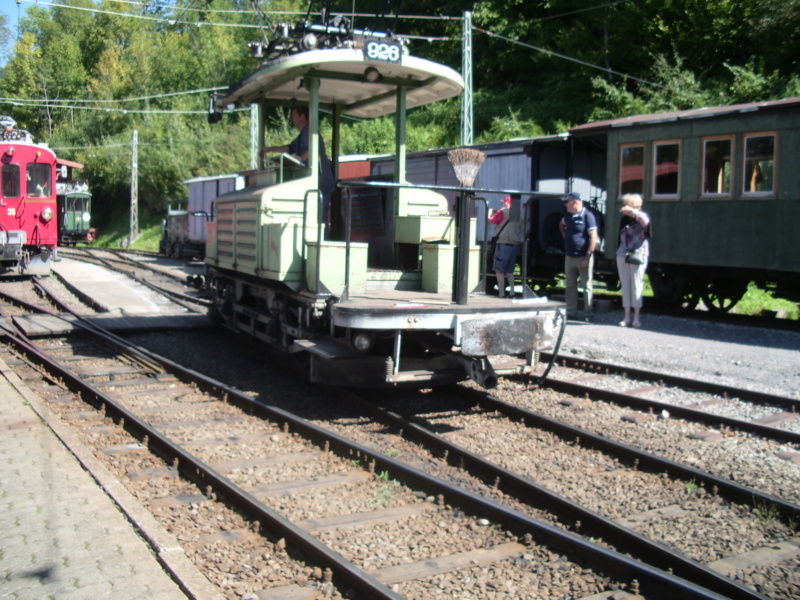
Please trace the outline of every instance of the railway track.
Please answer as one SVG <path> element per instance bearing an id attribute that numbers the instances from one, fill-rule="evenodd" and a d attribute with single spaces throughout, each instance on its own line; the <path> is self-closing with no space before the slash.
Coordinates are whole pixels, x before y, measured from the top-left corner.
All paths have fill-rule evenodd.
<path id="1" fill-rule="evenodd" d="M 231 597 L 283 586 L 307 587 L 318 593 L 380 597 L 419 597 L 443 591 L 464 598 L 499 590 L 509 597 L 583 597 L 612 588 L 652 597 L 714 597 L 718 595 L 569 532 L 443 481 L 389 457 L 213 381 L 98 332 L 49 339 L 38 348 L 9 332 L 32 363 L 48 366 L 50 407 L 65 422 L 76 424 L 78 434 L 167 528 L 172 527 L 206 575 Z M 85 404 L 53 390 L 53 381 L 64 381 L 97 409 L 89 412 Z M 762 597 L 732 583 L 728 597 Z M 278 561 L 283 577 L 276 576 L 270 564 Z M 280 562 L 299 555 L 307 560 L 299 563 Z M 25 365 L 18 363 L 25 379 L 33 380 Z M 430 554 L 437 548 L 449 548 L 445 554 Z M 58 355 L 51 364 L 45 354 Z"/>
<path id="2" fill-rule="evenodd" d="M 464 397 L 472 393 L 462 388 L 448 399 L 440 390 L 416 396 L 373 394 L 373 399 L 401 417 L 372 416 L 361 406 L 354 408 L 353 400 L 333 398 L 308 406 L 304 414 L 315 422 L 381 451 L 502 502 L 514 497 L 541 498 L 547 494 L 515 482 L 515 477 L 538 482 L 553 495 L 563 495 L 587 509 L 621 521 L 635 532 L 649 532 L 652 541 L 666 544 L 701 563 L 715 563 L 723 571 L 735 563 L 729 577 L 769 592 L 771 598 L 794 598 L 798 592 L 796 520 L 797 477 L 792 464 L 766 456 L 762 444 L 775 445 L 747 434 L 744 438 L 725 436 L 727 446 L 711 455 L 712 464 L 698 469 L 691 457 L 704 455 L 707 442 L 686 438 L 696 427 L 676 419 L 655 419 L 647 422 L 659 426 L 655 431 L 640 423 L 618 419 L 615 427 L 607 426 L 601 435 L 590 436 L 587 431 L 572 430 L 553 419 L 539 419 L 548 433 L 554 420 L 558 436 L 516 427 L 524 419 L 535 424 L 536 418 L 518 415 L 519 403 L 537 398 L 542 406 L 565 413 L 558 420 L 567 422 L 570 417 L 592 419 L 592 410 L 581 411 L 560 402 L 582 400 L 550 390 L 528 390 L 521 386 L 501 391 L 512 417 L 500 418 L 489 397 L 473 416 L 470 406 L 481 394 L 466 403 Z M 672 436 L 683 439 L 683 460 L 653 461 L 653 457 L 627 445 L 640 446 L 636 441 L 616 445 L 626 450 L 620 457 L 608 438 L 625 440 L 625 431 L 637 430 L 657 446 L 666 426 L 675 427 Z M 566 528 L 577 526 L 581 533 L 611 543 L 612 534 L 598 535 L 589 519 L 574 509 L 548 508 L 552 522 L 560 520 Z M 245 370 L 256 370 L 253 348 L 240 348 L 237 355 Z M 764 547 L 789 550 L 781 557 L 776 552 L 773 565 L 758 555 Z M 245 377 L 235 382 L 253 391 L 267 389 L 253 378 Z M 467 471 L 456 468 L 471 461 L 474 454 L 496 465 L 472 465 Z M 784 467 L 785 478 L 764 469 L 765 460 Z M 432 432 L 440 434 L 435 442 L 421 449 L 418 439 Z M 466 458 L 448 445 L 448 441 L 467 446 Z M 713 473 L 715 469 L 733 472 L 730 482 Z M 513 508 L 541 516 L 536 508 L 521 509 L 518 499 Z M 470 423 L 483 413 L 489 415 L 479 425 Z M 208 367 L 223 372 L 228 363 Z M 295 409 L 302 410 L 302 402 L 294 401 Z M 730 524 L 719 528 L 717 522 Z"/>
<path id="3" fill-rule="evenodd" d="M 562 367 L 554 372 L 546 386 L 558 391 L 610 400 L 637 409 L 652 411 L 667 410 L 685 417 L 707 422 L 710 426 L 735 428 L 782 441 L 800 443 L 800 437 L 791 434 L 800 432 L 800 399 L 698 380 L 592 360 L 559 357 L 558 364 Z"/>
<path id="4" fill-rule="evenodd" d="M 792 398 L 611 365 L 594 361 L 559 358 L 560 366 L 552 370 L 550 378 L 542 385 L 541 392 L 528 394 L 513 393 L 508 396 L 523 406 L 560 419 L 598 434 L 612 430 L 620 432 L 621 439 L 642 448 L 699 466 L 719 475 L 798 502 L 800 497 L 793 486 L 798 477 L 795 466 L 800 460 L 800 400 Z M 760 473 L 740 473 L 729 460 L 719 460 L 720 454 L 737 455 L 739 446 L 754 445 L 751 454 L 760 456 Z M 653 432 L 669 428 L 677 431 L 668 444 Z M 776 467 L 791 465 L 788 471 Z M 620 428 L 617 423 L 630 423 Z"/>
<path id="5" fill-rule="evenodd" d="M 563 526 L 608 543 L 682 575 L 696 566 L 683 562 L 684 556 L 707 565 L 708 569 L 739 579 L 746 575 L 738 567 L 752 569 L 750 581 L 775 581 L 772 597 L 793 598 L 799 582 L 780 575 L 797 568 L 799 540 L 788 523 L 800 523 L 800 506 L 679 463 L 527 411 L 479 392 L 459 390 L 454 399 L 436 391 L 422 403 L 406 397 L 380 401 L 386 408 L 372 411 L 373 419 L 457 469 L 467 470 L 470 477 L 477 477 L 506 499 L 512 498 L 516 509 L 555 514 Z M 765 562 L 757 557 L 763 548 L 782 548 L 789 553 L 776 553 L 771 560 L 790 559 L 774 573 L 753 575 Z M 694 576 L 707 577 L 700 569 Z M 673 552 L 661 552 L 665 544 Z M 348 424 L 346 430 L 352 434 L 354 427 Z"/>

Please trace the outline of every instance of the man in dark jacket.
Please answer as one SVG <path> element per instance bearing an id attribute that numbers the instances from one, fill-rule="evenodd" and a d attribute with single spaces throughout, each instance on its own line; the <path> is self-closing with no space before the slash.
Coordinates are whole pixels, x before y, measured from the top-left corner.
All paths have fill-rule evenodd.
<path id="1" fill-rule="evenodd" d="M 577 315 L 578 283 L 579 278 L 584 291 L 584 313 L 586 322 L 593 322 L 593 253 L 597 245 L 598 237 L 597 223 L 594 214 L 584 207 L 580 194 L 576 192 L 571 192 L 562 198 L 567 212 L 560 222 L 560 228 L 565 244 L 565 296 L 568 318 L 575 319 Z"/>

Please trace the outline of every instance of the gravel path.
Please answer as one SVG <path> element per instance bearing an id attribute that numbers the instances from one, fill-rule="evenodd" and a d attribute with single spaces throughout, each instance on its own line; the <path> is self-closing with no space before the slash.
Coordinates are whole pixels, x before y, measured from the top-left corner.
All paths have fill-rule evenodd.
<path id="1" fill-rule="evenodd" d="M 617 325 L 622 318 L 622 310 L 614 310 L 598 314 L 595 323 L 590 324 L 574 321 L 568 323 L 560 354 L 610 362 L 617 364 L 651 370 L 800 399 L 800 332 L 770 329 L 701 321 L 689 318 L 642 314 L 643 329 L 624 328 Z"/>

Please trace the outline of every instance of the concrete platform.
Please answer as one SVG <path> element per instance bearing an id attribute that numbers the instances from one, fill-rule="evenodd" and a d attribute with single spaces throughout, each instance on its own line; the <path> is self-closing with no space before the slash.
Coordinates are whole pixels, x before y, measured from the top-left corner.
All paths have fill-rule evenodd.
<path id="1" fill-rule="evenodd" d="M 56 419 L 50 418 L 45 403 L 28 389 L 1 359 L 0 361 L 0 495 L 2 499 L 0 555 L 0 597 L 22 599 L 57 598 L 61 600 L 84 600 L 90 598 L 114 598 L 118 600 L 182 600 L 188 598 L 222 599 L 222 595 L 200 574 L 184 554 L 175 538 L 163 530 L 141 506 Z"/>
<path id="2" fill-rule="evenodd" d="M 80 292 L 93 299 L 103 312 L 114 312 L 125 315 L 139 315 L 170 314 L 174 313 L 174 304 L 163 296 L 142 285 L 137 284 L 128 278 L 95 265 L 64 258 L 58 262 L 54 262 L 52 270 Z"/>
<path id="3" fill-rule="evenodd" d="M 205 327 L 211 325 L 207 316 L 178 307 L 167 298 L 147 287 L 137 283 L 124 276 L 95 265 L 65 258 L 53 264 L 53 270 L 66 284 L 80 295 L 91 299 L 102 313 L 85 316 L 86 320 L 115 332 L 137 332 L 156 329 L 181 329 Z M 45 315 L 32 315 L 14 319 L 30 337 L 64 334 L 75 330 L 69 319 L 59 319 Z"/>

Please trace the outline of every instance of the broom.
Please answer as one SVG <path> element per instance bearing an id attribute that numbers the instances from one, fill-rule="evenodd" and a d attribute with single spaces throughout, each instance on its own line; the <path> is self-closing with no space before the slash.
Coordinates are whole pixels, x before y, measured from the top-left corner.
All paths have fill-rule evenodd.
<path id="1" fill-rule="evenodd" d="M 454 169 L 455 174 L 462 187 L 473 187 L 476 178 L 479 170 L 487 155 L 481 151 L 470 148 L 459 148 L 448 151 L 448 158 Z"/>

